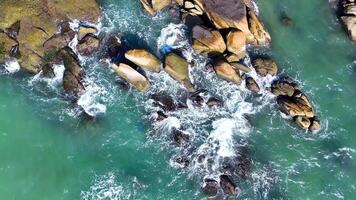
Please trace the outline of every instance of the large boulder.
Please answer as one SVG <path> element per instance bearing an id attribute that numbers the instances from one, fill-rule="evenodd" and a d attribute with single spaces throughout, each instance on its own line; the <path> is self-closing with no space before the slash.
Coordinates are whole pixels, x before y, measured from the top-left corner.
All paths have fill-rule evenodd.
<path id="1" fill-rule="evenodd" d="M 233 30 L 229 32 L 227 36 L 227 48 L 229 52 L 234 53 L 237 57 L 238 61 L 246 56 L 246 35 L 242 32 L 237 30 Z"/>
<path id="2" fill-rule="evenodd" d="M 295 117 L 299 116 L 304 117 L 310 118 L 314 117 L 314 113 L 312 107 L 309 106 L 308 103 L 301 99 L 285 96 L 279 96 L 277 100 L 278 103 L 282 112 L 288 115 L 288 116 Z"/>
<path id="3" fill-rule="evenodd" d="M 127 51 L 125 54 L 126 59 L 127 59 L 139 66 L 150 71 L 156 72 L 160 72 L 161 64 L 160 60 L 154 55 L 152 54 L 148 51 L 144 49 L 135 49 L 133 50 Z"/>
<path id="4" fill-rule="evenodd" d="M 225 29 L 232 28 L 240 30 L 245 33 L 250 34 L 246 14 L 246 8 L 245 3 L 241 0 L 203 0 L 199 2 L 201 2 L 203 9 L 216 28 L 221 29 Z"/>
<path id="5" fill-rule="evenodd" d="M 193 43 L 193 47 L 196 52 L 202 54 L 207 55 L 211 53 L 222 53 L 226 50 L 226 46 L 223 38 L 219 31 L 215 30 L 211 30 L 202 26 L 195 26 L 192 30 Z"/>
<path id="6" fill-rule="evenodd" d="M 239 72 L 236 71 L 230 64 L 225 61 L 219 61 L 215 64 L 214 68 L 217 75 L 219 77 L 229 82 L 232 82 L 238 85 L 240 85 L 242 81 L 241 82 L 241 78 Z"/>
<path id="7" fill-rule="evenodd" d="M 19 23 L 19 31 L 16 37 L 19 44 L 19 50 L 21 54 L 21 58 L 19 62 L 22 68 L 26 71 L 33 73 L 38 73 L 41 69 L 41 64 L 42 58 L 48 49 L 43 45 L 46 41 L 54 36 L 59 30 L 58 25 L 61 21 L 65 21 L 69 19 L 76 19 L 80 21 L 87 21 L 93 23 L 97 23 L 100 15 L 100 9 L 96 0 L 64 0 L 58 1 L 36 0 L 29 1 L 27 0 L 20 0 L 16 1 L 10 0 L 2 0 L 0 4 L 0 29 L 4 30 L 10 28 L 14 23 Z M 58 48 L 62 48 L 64 46 L 60 45 Z"/>
<path id="8" fill-rule="evenodd" d="M 194 87 L 190 80 L 189 75 L 189 63 L 183 58 L 174 53 L 171 53 L 165 57 L 165 66 L 164 70 L 175 80 L 179 82 L 185 86 L 190 92 L 195 92 Z"/>
<path id="9" fill-rule="evenodd" d="M 144 92 L 148 90 L 150 86 L 150 83 L 147 78 L 128 65 L 126 64 L 121 63 L 118 67 L 116 64 L 112 64 L 112 67 L 116 73 L 124 79 L 131 84 L 138 90 L 142 92 Z"/>
<path id="10" fill-rule="evenodd" d="M 220 178 L 220 186 L 225 194 L 230 195 L 236 195 L 237 193 L 236 185 L 235 184 L 228 175 L 221 175 Z"/>
<path id="11" fill-rule="evenodd" d="M 277 74 L 278 70 L 277 64 L 272 60 L 270 59 L 265 59 L 259 58 L 255 60 L 254 60 L 252 64 L 256 71 L 260 76 L 265 77 L 268 75 L 270 75 L 274 76 Z"/>

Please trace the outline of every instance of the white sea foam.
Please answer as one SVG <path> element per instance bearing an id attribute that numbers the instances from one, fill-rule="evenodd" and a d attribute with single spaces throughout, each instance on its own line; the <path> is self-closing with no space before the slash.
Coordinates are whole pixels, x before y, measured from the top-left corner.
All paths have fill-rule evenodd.
<path id="1" fill-rule="evenodd" d="M 103 104 L 98 102 L 100 97 L 100 96 L 97 95 L 101 93 L 100 92 L 101 88 L 96 85 L 92 84 L 85 88 L 86 90 L 84 94 L 79 98 L 77 104 L 81 107 L 82 107 L 86 114 L 91 115 L 89 116 L 95 117 L 103 114 L 106 113 L 107 107 L 106 109 L 106 105 Z"/>
<path id="2" fill-rule="evenodd" d="M 88 191 L 82 191 L 81 194 L 81 199 L 84 200 L 117 200 L 129 198 L 124 193 L 123 187 L 116 182 L 116 177 L 113 173 L 109 173 L 109 174 L 99 177 L 95 180 L 94 184 L 90 187 Z"/>
<path id="3" fill-rule="evenodd" d="M 4 66 L 7 72 L 10 73 L 14 73 L 19 71 L 20 70 L 20 66 L 17 60 L 18 59 L 12 58 L 6 58 L 5 64 Z"/>

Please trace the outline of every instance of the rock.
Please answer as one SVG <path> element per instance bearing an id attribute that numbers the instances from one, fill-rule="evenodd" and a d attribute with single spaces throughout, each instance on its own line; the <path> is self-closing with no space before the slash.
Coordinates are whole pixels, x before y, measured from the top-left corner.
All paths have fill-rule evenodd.
<path id="1" fill-rule="evenodd" d="M 174 128 L 172 131 L 173 140 L 174 140 L 177 145 L 182 146 L 183 146 L 189 143 L 190 137 L 189 135 L 178 129 Z"/>
<path id="2" fill-rule="evenodd" d="M 153 16 L 156 12 L 161 10 L 168 6 L 171 2 L 171 0 L 140 0 L 140 1 L 146 12 Z"/>
<path id="3" fill-rule="evenodd" d="M 290 27 L 294 26 L 294 22 L 293 21 L 286 13 L 282 13 L 280 18 L 281 22 L 284 26 Z"/>
<path id="4" fill-rule="evenodd" d="M 206 104 L 210 107 L 217 106 L 223 106 L 223 104 L 224 104 L 222 100 L 212 97 L 213 98 L 209 98 Z"/>
<path id="5" fill-rule="evenodd" d="M 139 66 L 150 71 L 157 72 L 157 73 L 160 72 L 161 64 L 160 60 L 154 55 L 152 54 L 148 51 L 144 49 L 135 49 L 127 52 L 125 54 L 126 59 L 127 59 Z"/>
<path id="6" fill-rule="evenodd" d="M 246 147 L 239 147 L 238 155 L 237 156 L 236 160 L 237 164 L 235 166 L 235 171 L 241 178 L 246 180 L 247 179 L 250 177 L 252 170 L 252 162 L 250 150 Z"/>
<path id="7" fill-rule="evenodd" d="M 207 55 L 211 53 L 222 53 L 225 51 L 226 47 L 224 40 L 222 36 L 219 31 L 214 30 L 210 30 L 202 26 L 195 26 L 192 31 L 193 43 L 193 47 L 196 52 L 200 54 Z"/>
<path id="8" fill-rule="evenodd" d="M 157 111 L 156 115 L 157 114 L 156 122 L 157 121 L 162 121 L 166 119 L 167 118 L 169 117 L 165 114 L 165 113 L 161 111 Z"/>
<path id="9" fill-rule="evenodd" d="M 98 38 L 96 36 L 92 35 L 87 35 L 78 43 L 77 48 L 79 54 L 87 56 L 91 54 L 97 50 L 100 46 L 100 42 Z"/>
<path id="10" fill-rule="evenodd" d="M 312 106 L 310 102 L 310 101 L 306 95 L 299 90 L 297 89 L 293 95 L 293 99 L 297 102 L 299 102 L 299 103 L 307 106 L 311 108 Z"/>
<path id="11" fill-rule="evenodd" d="M 15 47 L 17 46 L 17 42 L 6 34 L 5 32 L 1 32 L 0 30 L 0 63 L 3 63 L 5 59 L 5 56 L 10 54 L 11 50 Z"/>
<path id="12" fill-rule="evenodd" d="M 175 111 L 177 108 L 177 106 L 173 98 L 168 94 L 164 92 L 159 92 L 161 93 L 156 93 L 151 95 L 150 98 L 152 98 L 157 104 L 160 107 L 164 110 L 167 111 Z"/>
<path id="13" fill-rule="evenodd" d="M 118 37 L 114 35 L 110 36 L 105 42 L 107 47 L 106 53 L 107 55 L 105 56 L 111 58 L 113 62 L 120 62 L 121 54 L 120 56 L 121 49 L 122 51 L 122 46 L 121 39 Z"/>
<path id="14" fill-rule="evenodd" d="M 82 69 L 78 60 L 78 59 L 73 51 L 68 47 L 63 49 L 59 53 L 64 65 L 65 69 L 63 77 L 63 87 L 66 93 L 73 96 L 77 98 L 78 97 L 85 91 L 84 87 L 82 83 L 82 78 L 83 74 Z"/>
<path id="15" fill-rule="evenodd" d="M 234 30 L 232 31 L 230 31 L 227 36 L 227 50 L 232 53 L 234 53 L 237 57 L 238 61 L 246 56 L 246 37 L 244 33 L 240 31 Z"/>
<path id="16" fill-rule="evenodd" d="M 259 58 L 255 60 L 254 60 L 252 64 L 256 71 L 260 76 L 265 77 L 269 74 L 269 75 L 274 76 L 277 74 L 278 70 L 277 64 L 272 60 L 270 59 L 263 59 Z"/>
<path id="17" fill-rule="evenodd" d="M 342 11 L 341 18 L 342 21 L 349 35 L 349 36 L 352 41 L 356 41 L 356 2 L 352 0 L 340 0 L 340 6 Z"/>
<path id="18" fill-rule="evenodd" d="M 200 2 L 201 6 L 209 18 L 217 29 L 226 29 L 231 28 L 240 30 L 246 34 L 251 34 L 249 30 L 246 15 L 246 6 L 242 0 L 205 0 Z M 199 2 L 198 0 L 194 2 Z"/>
<path id="19" fill-rule="evenodd" d="M 240 74 L 237 72 L 235 70 L 230 64 L 224 61 L 219 61 L 215 64 L 214 68 L 216 73 L 218 77 L 223 79 L 229 82 L 232 82 L 238 85 L 240 85 L 242 81 L 241 80 Z"/>
<path id="20" fill-rule="evenodd" d="M 190 162 L 189 158 L 186 156 L 180 156 L 176 158 L 175 158 L 174 162 L 180 166 L 181 168 L 185 168 L 189 166 Z"/>
<path id="21" fill-rule="evenodd" d="M 248 11 L 248 21 L 250 29 L 250 31 L 252 34 L 254 38 L 254 40 L 253 44 L 264 46 L 269 45 L 271 41 L 271 38 L 269 34 L 264 28 L 263 24 L 262 23 L 253 11 Z"/>
<path id="22" fill-rule="evenodd" d="M 221 175 L 220 178 L 220 186 L 224 192 L 225 194 L 230 195 L 236 195 L 237 191 L 236 190 L 236 186 L 233 182 L 228 175 Z"/>
<path id="23" fill-rule="evenodd" d="M 285 80 L 280 80 L 273 82 L 271 86 L 271 92 L 276 95 L 278 96 L 280 95 L 293 96 L 293 95 L 297 89 L 298 91 L 299 87 L 294 82 Z"/>
<path id="24" fill-rule="evenodd" d="M 292 97 L 284 96 L 279 96 L 277 99 L 277 101 L 280 107 L 281 111 L 288 115 L 292 117 L 300 116 L 310 118 L 314 117 L 314 113 L 312 108 L 304 103 L 306 102 L 299 100 L 301 99 L 296 99 Z"/>
<path id="25" fill-rule="evenodd" d="M 2 0 L 0 4 L 0 29 L 4 30 L 13 28 L 13 24 L 18 23 L 17 26 L 18 33 L 14 34 L 19 44 L 19 51 L 21 54 L 19 61 L 21 68 L 30 73 L 38 73 L 41 69 L 42 58 L 48 49 L 44 45 L 44 43 L 58 32 L 58 22 L 65 21 L 68 19 L 75 19 L 79 21 L 87 21 L 93 23 L 97 23 L 100 15 L 100 10 L 96 0 L 66 0 L 56 1 L 38 0 L 26 1 L 22 0 L 18 1 L 8 0 Z M 63 47 L 62 45 L 55 48 L 59 49 Z"/>
<path id="26" fill-rule="evenodd" d="M 294 122 L 301 128 L 307 130 L 308 130 L 311 124 L 310 120 L 306 117 L 300 116 L 298 116 L 294 118 Z"/>
<path id="27" fill-rule="evenodd" d="M 311 124 L 309 128 L 309 130 L 313 132 L 317 132 L 321 129 L 321 125 L 319 120 L 314 118 L 311 119 Z"/>
<path id="28" fill-rule="evenodd" d="M 236 70 L 237 70 L 247 73 L 251 72 L 252 70 L 248 67 L 242 64 L 235 62 L 231 62 L 230 65 Z"/>
<path id="29" fill-rule="evenodd" d="M 189 63 L 183 58 L 174 53 L 171 53 L 166 56 L 165 61 L 165 66 L 164 70 L 175 80 L 184 85 L 186 89 L 190 92 L 194 92 L 195 91 L 194 87 L 189 78 L 189 71 L 188 66 L 189 68 Z"/>
<path id="30" fill-rule="evenodd" d="M 246 85 L 247 89 L 255 93 L 259 93 L 260 92 L 260 88 L 256 82 L 252 77 L 248 77 L 247 79 L 246 77 Z"/>
<path id="31" fill-rule="evenodd" d="M 217 195 L 218 193 L 219 185 L 217 181 L 213 179 L 205 179 L 204 182 L 204 184 L 202 188 L 204 193 L 209 197 L 213 197 Z"/>
<path id="32" fill-rule="evenodd" d="M 46 40 L 43 44 L 44 52 L 47 53 L 48 51 L 52 51 L 52 50 L 65 48 L 74 38 L 76 34 L 76 32 L 71 29 L 68 21 L 64 21 L 60 23 L 59 28 L 60 32 L 58 33 L 56 33 Z"/>
<path id="33" fill-rule="evenodd" d="M 138 90 L 142 92 L 146 92 L 149 89 L 150 85 L 150 84 L 147 78 L 138 72 L 128 65 L 126 64 L 121 63 L 118 67 L 116 64 L 112 64 L 112 68 L 116 71 L 116 73 L 127 81 L 131 84 Z"/>
<path id="34" fill-rule="evenodd" d="M 85 26 L 80 26 L 78 32 L 78 41 L 80 41 L 86 37 L 88 35 L 95 35 L 98 31 L 95 27 Z"/>

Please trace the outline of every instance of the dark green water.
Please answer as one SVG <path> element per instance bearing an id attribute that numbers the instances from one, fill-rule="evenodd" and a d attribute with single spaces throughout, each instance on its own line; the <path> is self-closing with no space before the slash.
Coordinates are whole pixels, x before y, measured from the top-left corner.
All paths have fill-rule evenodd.
<path id="1" fill-rule="evenodd" d="M 88 60 L 88 75 L 97 87 L 98 101 L 107 106 L 107 112 L 96 121 L 86 121 L 74 116 L 75 108 L 61 97 L 61 91 L 57 88 L 50 88 L 45 82 L 35 81 L 22 74 L 0 74 L 0 199 L 69 199 L 205 199 L 200 190 L 199 173 L 178 169 L 170 166 L 170 157 L 176 153 L 172 145 L 159 139 L 149 137 L 147 133 L 151 128 L 146 108 L 147 102 L 139 102 L 144 98 L 133 90 L 128 92 L 122 90 L 117 86 L 116 77 L 104 64 L 98 64 L 93 58 Z M 261 15 L 272 37 L 272 56 L 278 63 L 283 72 L 297 79 L 306 93 L 310 96 L 322 121 L 322 129 L 316 136 L 303 132 L 281 117 L 274 104 L 262 107 L 258 112 L 249 116 L 251 131 L 244 138 L 244 142 L 248 143 L 253 161 L 252 178 L 239 184 L 242 191 L 240 199 L 356 199 L 356 164 L 355 160 L 356 142 L 356 113 L 356 67 L 355 60 L 356 46 L 350 42 L 344 33 L 327 1 L 323 0 L 277 0 L 257 1 Z M 148 47 L 154 51 L 158 50 L 156 42 L 162 29 L 175 20 L 163 14 L 151 19 L 142 12 L 138 1 L 110 0 L 102 0 L 101 3 L 107 17 L 103 19 L 103 31 L 119 31 L 135 47 Z M 280 22 L 280 14 L 284 10 L 295 23 L 295 27 L 284 27 Z M 221 115 L 227 118 L 235 116 L 226 108 Z M 192 115 L 185 117 L 192 120 L 203 120 L 204 116 Z M 240 130 L 236 130 L 236 143 L 240 142 Z"/>

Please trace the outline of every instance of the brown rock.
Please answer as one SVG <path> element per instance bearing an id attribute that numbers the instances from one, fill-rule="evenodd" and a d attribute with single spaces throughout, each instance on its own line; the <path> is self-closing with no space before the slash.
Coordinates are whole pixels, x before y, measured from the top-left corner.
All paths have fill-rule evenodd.
<path id="1" fill-rule="evenodd" d="M 286 96 L 279 96 L 277 100 L 278 103 L 280 107 L 281 111 L 288 115 L 292 117 L 300 116 L 310 118 L 314 117 L 314 113 L 312 108 L 307 105 L 302 101 L 298 101 L 297 99 Z"/>
<path id="2" fill-rule="evenodd" d="M 224 61 L 220 61 L 216 63 L 214 67 L 216 73 L 218 77 L 225 80 L 229 82 L 232 82 L 238 85 L 240 85 L 242 81 L 241 80 L 240 74 L 228 63 Z"/>
<path id="3" fill-rule="evenodd" d="M 132 68 L 128 65 L 121 63 L 118 67 L 116 64 L 112 64 L 112 67 L 116 72 L 119 75 L 134 86 L 136 89 L 142 92 L 146 92 L 149 89 L 150 85 L 150 84 L 147 78 Z"/>
<path id="4" fill-rule="evenodd" d="M 188 91 L 193 92 L 195 92 L 194 87 L 189 78 L 189 63 L 183 58 L 174 53 L 170 53 L 170 54 L 166 56 L 165 62 L 165 66 L 164 70 L 175 80 L 182 84 L 186 87 Z"/>
<path id="5" fill-rule="evenodd" d="M 271 88 L 271 92 L 276 95 L 278 96 L 280 95 L 293 96 L 294 92 L 299 89 L 297 85 L 294 83 L 289 81 L 285 81 L 281 80 L 283 81 L 276 81 L 272 83 Z"/>
<path id="6" fill-rule="evenodd" d="M 247 73 L 251 72 L 252 70 L 248 67 L 242 64 L 235 62 L 231 62 L 233 63 L 230 63 L 233 68 L 240 71 Z"/>
<path id="7" fill-rule="evenodd" d="M 255 93 L 259 93 L 260 92 L 260 88 L 256 82 L 252 77 L 248 77 L 247 79 L 246 77 L 246 85 L 247 89 Z"/>
<path id="8" fill-rule="evenodd" d="M 260 45 L 262 46 L 269 45 L 271 41 L 271 38 L 269 34 L 264 28 L 263 24 L 262 23 L 258 18 L 253 11 L 248 11 L 248 19 L 250 30 L 250 31 L 254 37 L 254 41 L 253 44 Z"/>
<path id="9" fill-rule="evenodd" d="M 227 47 L 228 51 L 237 55 L 238 61 L 246 56 L 246 37 L 244 33 L 240 31 L 234 30 L 232 32 L 231 30 L 227 36 Z"/>
<path id="10" fill-rule="evenodd" d="M 277 74 L 278 70 L 277 64 L 273 61 L 270 59 L 262 59 L 260 58 L 253 61 L 253 66 L 256 70 L 256 71 L 260 76 L 265 77 L 269 74 L 270 75 L 275 76 Z"/>
<path id="11" fill-rule="evenodd" d="M 125 55 L 126 59 L 127 59 L 139 66 L 150 71 L 156 72 L 160 72 L 161 63 L 159 59 L 148 51 L 144 49 L 136 49 L 126 52 Z"/>
<path id="12" fill-rule="evenodd" d="M 87 35 L 78 43 L 77 48 L 78 52 L 82 55 L 88 56 L 89 55 L 96 51 L 100 46 L 100 40 L 95 36 L 91 35 Z"/>
<path id="13" fill-rule="evenodd" d="M 319 131 L 321 129 L 321 125 L 319 120 L 314 118 L 312 119 L 311 120 L 311 124 L 309 128 L 310 131 L 315 132 Z"/>
<path id="14" fill-rule="evenodd" d="M 307 128 L 309 128 L 311 124 L 310 120 L 306 117 L 300 116 L 298 116 L 294 118 L 294 122 L 301 128 L 307 130 L 309 129 Z"/>
<path id="15" fill-rule="evenodd" d="M 193 43 L 193 47 L 196 52 L 202 54 L 207 55 L 210 53 L 222 53 L 225 51 L 226 47 L 224 40 L 222 36 L 219 31 L 214 30 L 210 30 L 202 26 L 195 26 L 192 31 Z"/>

